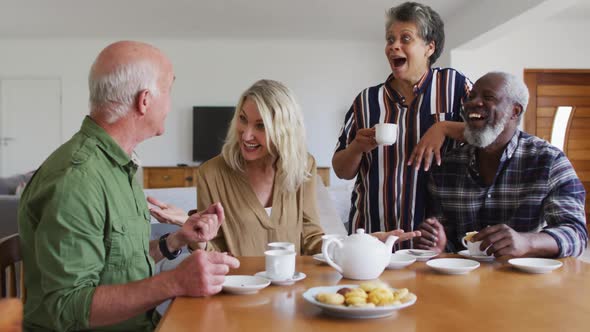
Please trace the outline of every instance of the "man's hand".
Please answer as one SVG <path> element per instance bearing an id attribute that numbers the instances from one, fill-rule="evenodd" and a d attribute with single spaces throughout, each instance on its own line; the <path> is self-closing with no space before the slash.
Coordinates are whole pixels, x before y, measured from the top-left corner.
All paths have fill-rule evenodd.
<path id="1" fill-rule="evenodd" d="M 482 251 L 487 249 L 486 253 L 497 257 L 504 256 L 508 256 L 519 257 L 527 255 L 531 250 L 531 243 L 526 233 L 519 233 L 505 224 L 500 224 L 488 227 L 487 227 L 478 232 L 472 239 L 473 242 L 482 241 L 480 248 Z"/>
<path id="2" fill-rule="evenodd" d="M 186 212 L 179 208 L 169 204 L 167 204 L 156 199 L 148 195 L 147 200 L 150 204 L 154 205 L 160 209 L 150 207 L 149 211 L 151 215 L 155 218 L 161 223 L 172 224 L 176 225 L 181 226 L 185 223 L 188 218 L 188 216 Z"/>
<path id="3" fill-rule="evenodd" d="M 429 128 L 414 148 L 411 155 L 408 160 L 408 166 L 414 165 L 414 169 L 419 169 L 423 161 L 423 165 L 424 171 L 428 171 L 432 163 L 434 155 L 437 165 L 441 165 L 441 149 L 446 137 L 445 122 L 438 122 Z"/>
<path id="4" fill-rule="evenodd" d="M 221 291 L 225 276 L 229 271 L 230 268 L 237 268 L 241 265 L 237 259 L 224 253 L 197 250 L 179 264 L 177 268 L 171 271 L 174 275 L 174 279 L 177 289 L 175 293 L 179 296 L 192 296 L 192 297 L 213 295 Z"/>
<path id="5" fill-rule="evenodd" d="M 170 235 L 168 244 L 171 250 L 175 250 L 187 244 L 196 243 L 204 243 L 211 240 L 216 236 L 220 226 L 224 220 L 224 210 L 221 204 L 218 202 L 213 204 L 205 211 L 195 213 L 188 217 L 188 219 L 182 226 L 180 230 Z M 204 245 L 200 247 L 204 249 Z"/>
<path id="6" fill-rule="evenodd" d="M 398 229 L 399 230 L 395 230 L 387 232 L 375 232 L 370 234 L 383 242 L 386 242 L 388 237 L 391 236 L 395 236 L 399 237 L 398 242 L 406 241 L 411 239 L 415 237 L 419 237 L 422 233 L 419 231 L 408 232 L 404 232 L 404 230 Z"/>
<path id="7" fill-rule="evenodd" d="M 375 139 L 375 128 L 364 128 L 357 131 L 354 139 L 351 145 L 359 152 L 365 153 L 371 151 L 377 147 L 377 143 Z"/>
<path id="8" fill-rule="evenodd" d="M 447 242 L 446 234 L 442 225 L 437 218 L 432 217 L 427 219 L 419 225 L 418 229 L 422 233 L 421 237 L 417 239 L 416 244 L 416 248 L 431 250 L 433 250 L 438 253 L 443 252 Z"/>

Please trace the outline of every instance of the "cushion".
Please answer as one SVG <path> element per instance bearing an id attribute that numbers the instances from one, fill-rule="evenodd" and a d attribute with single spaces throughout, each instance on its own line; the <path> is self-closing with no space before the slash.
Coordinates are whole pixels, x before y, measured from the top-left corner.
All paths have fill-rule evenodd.
<path id="1" fill-rule="evenodd" d="M 19 174 L 9 177 L 4 178 L 0 178 L 0 195 L 16 195 L 18 187 L 24 188 L 24 185 L 29 181 L 32 176 L 34 172 L 30 172 L 23 174 Z"/>

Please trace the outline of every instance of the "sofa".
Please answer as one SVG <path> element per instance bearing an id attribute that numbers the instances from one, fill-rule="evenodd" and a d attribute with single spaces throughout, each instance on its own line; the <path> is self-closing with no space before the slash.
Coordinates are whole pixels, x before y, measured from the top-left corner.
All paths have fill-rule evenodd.
<path id="1" fill-rule="evenodd" d="M 1 218 L 0 225 L 0 238 L 2 238 L 18 232 L 17 221 L 17 212 L 19 200 L 19 196 L 27 182 L 33 174 L 33 172 L 22 174 L 18 174 L 10 177 L 0 178 L 0 214 Z"/>

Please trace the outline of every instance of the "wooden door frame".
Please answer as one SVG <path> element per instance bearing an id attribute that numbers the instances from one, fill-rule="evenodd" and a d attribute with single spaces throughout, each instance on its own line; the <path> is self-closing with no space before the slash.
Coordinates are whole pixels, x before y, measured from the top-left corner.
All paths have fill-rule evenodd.
<path id="1" fill-rule="evenodd" d="M 572 79 L 571 74 L 580 74 L 587 75 L 590 79 L 590 69 L 524 69 L 523 73 L 524 81 L 529 91 L 529 103 L 525 113 L 524 126 L 524 130 L 531 135 L 536 135 L 537 130 L 537 92 L 538 84 L 559 85 L 576 85 L 577 81 L 578 80 Z"/>

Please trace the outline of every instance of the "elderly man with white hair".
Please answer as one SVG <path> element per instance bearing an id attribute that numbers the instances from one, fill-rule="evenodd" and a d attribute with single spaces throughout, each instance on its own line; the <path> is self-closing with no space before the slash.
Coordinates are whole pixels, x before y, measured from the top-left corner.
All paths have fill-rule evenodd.
<path id="1" fill-rule="evenodd" d="M 429 218 L 419 226 L 423 236 L 418 240 L 418 247 L 426 249 L 456 251 L 467 232 L 480 231 L 472 238 L 473 242 L 482 241 L 480 249 L 496 256 L 513 256 L 558 257 L 579 256 L 587 245 L 588 237 L 584 211 L 585 191 L 571 164 L 562 151 L 536 136 L 532 136 L 517 129 L 527 105 L 529 96 L 527 88 L 522 80 L 511 74 L 500 72 L 490 72 L 477 81 L 464 105 L 463 115 L 466 125 L 464 136 L 467 143 L 450 152 L 441 166 L 433 168 L 429 182 L 430 208 Z"/>
<path id="2" fill-rule="evenodd" d="M 79 131 L 67 142 L 50 155 L 37 171 L 23 193 L 19 208 L 19 227 L 24 264 L 24 276 L 27 298 L 24 307 L 24 328 L 28 331 L 152 331 L 160 318 L 154 309 L 159 303 L 177 296 L 208 296 L 221 291 L 225 273 L 239 266 L 238 260 L 225 254 L 197 250 L 174 270 L 154 275 L 154 263 L 164 258 L 173 259 L 180 253 L 180 248 L 188 243 L 209 241 L 215 236 L 224 217 L 222 205 L 217 203 L 190 217 L 180 230 L 149 242 L 150 215 L 141 187 L 134 178 L 138 165 L 132 156 L 136 146 L 148 138 L 164 134 L 165 119 L 171 108 L 171 90 L 175 77 L 172 63 L 160 50 L 148 44 L 131 41 L 120 41 L 107 46 L 96 58 L 89 75 L 90 115 L 85 118 Z"/>

